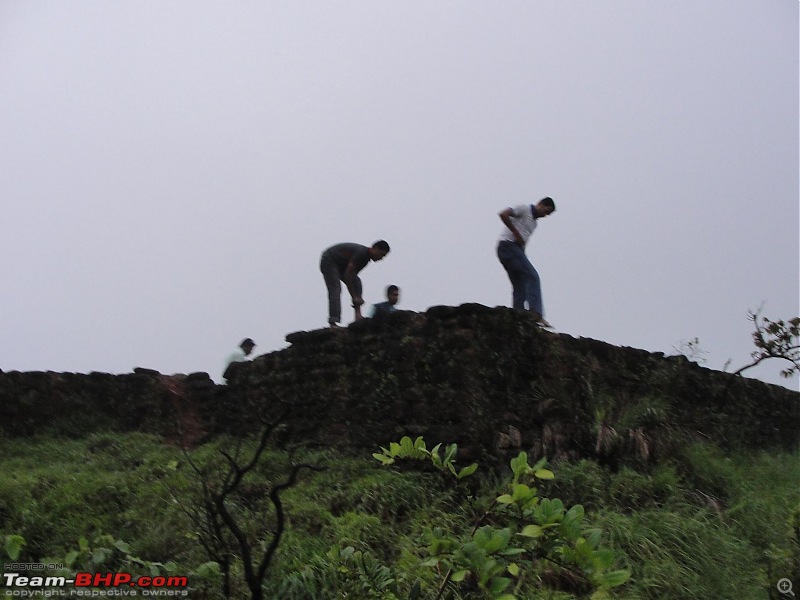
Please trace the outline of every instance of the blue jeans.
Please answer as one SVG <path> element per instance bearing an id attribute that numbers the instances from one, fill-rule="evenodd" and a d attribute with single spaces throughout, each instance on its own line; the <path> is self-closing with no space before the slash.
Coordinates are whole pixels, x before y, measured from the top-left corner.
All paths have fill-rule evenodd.
<path id="1" fill-rule="evenodd" d="M 540 278 L 538 273 L 525 254 L 524 249 L 514 242 L 502 241 L 498 244 L 497 251 L 498 258 L 507 272 L 513 288 L 512 298 L 514 309 L 525 310 L 525 303 L 527 303 L 527 309 L 536 313 L 542 318 L 544 314 Z"/>

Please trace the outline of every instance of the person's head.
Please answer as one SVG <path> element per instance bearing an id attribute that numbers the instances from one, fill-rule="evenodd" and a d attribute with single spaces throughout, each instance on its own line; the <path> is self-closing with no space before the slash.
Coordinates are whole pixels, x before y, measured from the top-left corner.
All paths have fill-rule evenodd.
<path id="1" fill-rule="evenodd" d="M 388 302 L 393 306 L 397 304 L 399 300 L 399 290 L 398 286 L 394 285 L 389 285 L 386 290 L 386 294 Z"/>
<path id="2" fill-rule="evenodd" d="M 240 346 L 245 353 L 246 356 L 250 354 L 256 345 L 251 338 L 246 338 L 241 342 Z"/>
<path id="3" fill-rule="evenodd" d="M 545 217 L 553 213 L 556 209 L 555 204 L 552 198 L 548 197 L 543 197 L 536 205 L 536 214 L 537 218 Z"/>
<path id="4" fill-rule="evenodd" d="M 380 261 L 390 252 L 390 248 L 388 243 L 383 240 L 379 240 L 374 243 L 369 249 L 370 258 L 374 261 Z"/>

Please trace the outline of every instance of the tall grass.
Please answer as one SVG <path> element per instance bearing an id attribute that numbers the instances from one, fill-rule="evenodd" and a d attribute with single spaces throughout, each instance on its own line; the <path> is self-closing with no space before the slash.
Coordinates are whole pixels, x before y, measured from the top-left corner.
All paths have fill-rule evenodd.
<path id="1" fill-rule="evenodd" d="M 617 550 L 622 565 L 632 570 L 633 580 L 613 593 L 625 599 L 769 598 L 779 577 L 800 581 L 800 512 L 800 455 L 759 453 L 727 456 L 712 445 L 685 446 L 666 463 L 625 466 L 613 471 L 590 460 L 555 465 L 556 479 L 540 488 L 543 496 L 560 498 L 568 505 L 583 504 L 590 520 L 604 531 L 606 544 Z M 293 459 L 327 466 L 323 473 L 305 476 L 283 496 L 288 526 L 266 585 L 273 597 L 312 598 L 362 597 L 352 591 L 357 585 L 364 597 L 403 598 L 417 580 L 432 582 L 431 570 L 422 568 L 424 530 L 435 525 L 462 529 L 474 521 L 477 506 L 491 496 L 496 480 L 492 474 L 456 494 L 434 473 L 383 469 L 366 454 L 300 449 L 293 455 L 271 448 L 235 499 L 233 509 L 250 536 L 267 536 L 273 516 L 264 492 L 284 475 Z M 133 554 L 152 561 L 176 561 L 180 573 L 191 573 L 209 559 L 199 546 L 193 526 L 179 505 L 196 499 L 197 482 L 181 451 L 152 436 L 141 434 L 96 434 L 83 439 L 64 440 L 52 438 L 0 440 L 0 535 L 20 534 L 27 541 L 19 560 L 32 562 L 64 556 L 82 537 L 89 540 L 106 533 L 131 545 Z M 221 438 L 192 452 L 196 462 L 221 465 L 218 449 L 237 442 Z M 528 598 L 567 598 L 560 592 L 532 581 L 525 587 Z M 217 599 L 219 591 L 209 586 L 194 590 L 194 598 Z M 244 595 L 243 585 L 233 590 Z"/>
<path id="2" fill-rule="evenodd" d="M 744 599 L 766 597 L 767 584 L 763 570 L 757 567 L 757 551 L 729 529 L 720 526 L 717 515 L 687 506 L 681 511 L 669 511 L 649 509 L 631 514 L 625 514 L 605 511 L 597 515 L 596 523 L 606 532 L 611 546 L 623 554 L 632 572 L 632 581 L 619 596 L 626 598 L 686 600 L 713 597 Z"/>
<path id="3" fill-rule="evenodd" d="M 633 599 L 680 599 L 717 597 L 741 599 L 772 597 L 778 579 L 782 577 L 800 581 L 800 544 L 792 524 L 800 506 L 800 455 L 780 453 L 726 455 L 711 444 L 687 445 L 669 461 L 641 470 L 624 467 L 614 472 L 586 460 L 560 466 L 550 492 L 572 502 L 580 502 L 583 495 L 597 525 L 605 531 L 612 547 L 621 552 L 633 574 L 632 580 L 618 596 Z"/>

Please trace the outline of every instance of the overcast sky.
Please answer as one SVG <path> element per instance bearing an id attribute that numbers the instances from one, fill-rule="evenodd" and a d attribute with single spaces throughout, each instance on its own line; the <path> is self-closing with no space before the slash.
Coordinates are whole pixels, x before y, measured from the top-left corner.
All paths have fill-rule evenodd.
<path id="1" fill-rule="evenodd" d="M 764 304 L 763 315 L 784 319 L 799 315 L 798 1 L 794 0 L 653 0 L 481 2 L 475 1 L 143 1 L 139 2 L 2 0 L 0 4 L 0 276 L 0 369 L 125 373 L 140 365 L 167 373 L 206 371 L 218 379 L 224 358 L 247 335 L 257 341 L 256 355 L 285 347 L 286 333 L 326 326 L 327 296 L 318 266 L 320 251 L 337 242 L 389 240 L 390 256 L 362 271 L 366 302 L 379 302 L 388 283 L 402 287 L 401 308 L 422 312 L 435 304 L 511 305 L 511 286 L 495 255 L 501 209 L 550 195 L 558 211 L 541 222 L 527 250 L 542 279 L 547 318 L 559 332 L 670 354 L 696 336 L 709 368 L 745 365 L 752 347 L 747 311 Z M 798 389 L 777 376 L 781 363 L 768 364 L 749 374 Z"/>

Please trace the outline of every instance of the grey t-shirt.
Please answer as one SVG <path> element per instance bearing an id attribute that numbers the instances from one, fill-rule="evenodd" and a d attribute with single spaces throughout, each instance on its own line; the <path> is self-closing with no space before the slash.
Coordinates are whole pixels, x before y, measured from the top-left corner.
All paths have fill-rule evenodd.
<path id="1" fill-rule="evenodd" d="M 340 243 L 329 248 L 324 252 L 322 258 L 331 260 L 339 269 L 342 273 L 352 259 L 357 274 L 362 269 L 370 262 L 369 248 L 363 245 L 355 243 Z"/>

